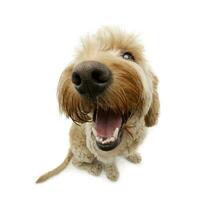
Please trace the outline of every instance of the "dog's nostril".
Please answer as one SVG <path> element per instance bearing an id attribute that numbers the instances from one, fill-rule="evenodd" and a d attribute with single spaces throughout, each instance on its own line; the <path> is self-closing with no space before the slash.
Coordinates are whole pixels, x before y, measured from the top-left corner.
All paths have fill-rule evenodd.
<path id="1" fill-rule="evenodd" d="M 81 77 L 80 76 L 77 72 L 73 72 L 72 77 L 72 81 L 75 85 L 79 86 L 81 83 Z"/>
<path id="2" fill-rule="evenodd" d="M 100 69 L 97 69 L 93 71 L 91 75 L 93 80 L 97 83 L 105 83 L 109 80 L 110 76 L 109 71 Z"/>

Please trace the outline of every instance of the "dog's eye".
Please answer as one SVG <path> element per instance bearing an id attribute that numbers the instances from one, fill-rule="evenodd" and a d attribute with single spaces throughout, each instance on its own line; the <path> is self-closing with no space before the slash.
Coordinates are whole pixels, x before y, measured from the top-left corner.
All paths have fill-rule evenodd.
<path id="1" fill-rule="evenodd" d="M 123 59 L 133 61 L 135 61 L 134 57 L 130 52 L 126 52 L 122 54 Z"/>

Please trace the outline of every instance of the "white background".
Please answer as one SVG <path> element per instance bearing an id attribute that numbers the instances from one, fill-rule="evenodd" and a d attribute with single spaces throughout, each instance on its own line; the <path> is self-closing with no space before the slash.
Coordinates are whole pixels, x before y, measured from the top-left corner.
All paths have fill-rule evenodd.
<path id="1" fill-rule="evenodd" d="M 19 1 L 0 0 L 0 7 L 0 199 L 60 199 L 120 199 L 152 199 L 156 200 L 175 199 L 200 199 L 200 131 L 199 124 L 200 108 L 199 104 L 200 100 L 200 33 L 199 24 L 200 14 L 198 1 L 170 0 L 165 1 L 157 0 L 148 1 L 140 0 L 136 1 L 132 0 L 115 1 L 104 0 L 98 1 L 90 0 L 57 1 L 29 0 Z M 161 102 L 161 113 L 158 125 L 150 129 L 148 136 L 139 150 L 143 158 L 141 165 L 134 165 L 121 158 L 118 162 L 120 177 L 119 181 L 115 183 L 108 181 L 105 176 L 95 177 L 75 168 L 70 164 L 63 173 L 43 184 L 35 185 L 35 181 L 38 176 L 60 163 L 65 156 L 69 146 L 68 133 L 71 121 L 59 115 L 56 94 L 57 82 L 62 71 L 72 58 L 74 49 L 79 43 L 80 37 L 89 33 L 93 33 L 103 25 L 118 25 L 128 31 L 139 33 L 146 50 L 146 55 L 154 70 L 160 79 L 159 90 Z"/>

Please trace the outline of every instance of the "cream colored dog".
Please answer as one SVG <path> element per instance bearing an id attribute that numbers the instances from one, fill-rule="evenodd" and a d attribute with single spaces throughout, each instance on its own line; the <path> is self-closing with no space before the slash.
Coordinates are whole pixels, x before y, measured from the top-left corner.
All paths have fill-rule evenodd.
<path id="1" fill-rule="evenodd" d="M 123 156 L 133 163 L 139 163 L 142 159 L 137 152 L 137 148 L 144 138 L 146 127 L 154 126 L 158 118 L 159 108 L 159 99 L 157 91 L 157 86 L 158 80 L 151 70 L 143 54 L 143 48 L 138 42 L 135 36 L 124 32 L 120 30 L 106 27 L 99 30 L 96 35 L 88 36 L 83 42 L 74 59 L 71 63 L 64 71 L 61 76 L 58 88 L 58 99 L 61 112 L 65 113 L 67 117 L 70 117 L 74 122 L 70 130 L 70 149 L 68 154 L 63 163 L 53 170 L 45 174 L 38 179 L 37 183 L 42 182 L 62 171 L 66 167 L 70 160 L 76 166 L 86 170 L 93 175 L 99 175 L 104 168 L 107 177 L 113 181 L 117 181 L 119 174 L 115 162 L 116 156 Z"/>

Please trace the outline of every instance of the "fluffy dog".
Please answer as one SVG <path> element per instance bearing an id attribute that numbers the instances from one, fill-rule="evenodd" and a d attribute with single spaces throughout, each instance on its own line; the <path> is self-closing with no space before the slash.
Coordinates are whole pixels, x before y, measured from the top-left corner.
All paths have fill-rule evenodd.
<path id="1" fill-rule="evenodd" d="M 152 71 L 144 57 L 142 45 L 137 41 L 137 37 L 115 28 L 104 27 L 94 35 L 86 37 L 72 62 L 63 72 L 60 79 L 58 89 L 58 98 L 60 110 L 74 121 L 70 130 L 70 149 L 68 154 L 63 163 L 53 170 L 45 174 L 38 179 L 37 183 L 42 182 L 62 171 L 71 160 L 74 165 L 85 170 L 94 175 L 99 175 L 104 168 L 106 175 L 111 181 L 117 181 L 119 174 L 115 161 L 116 156 L 123 156 L 128 160 L 134 163 L 139 163 L 141 158 L 137 151 L 137 147 L 144 140 L 146 127 L 150 127 L 156 124 L 159 112 L 159 99 L 157 89 L 158 79 Z"/>

